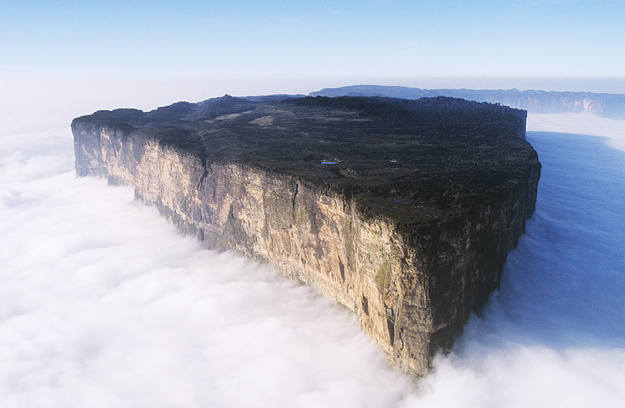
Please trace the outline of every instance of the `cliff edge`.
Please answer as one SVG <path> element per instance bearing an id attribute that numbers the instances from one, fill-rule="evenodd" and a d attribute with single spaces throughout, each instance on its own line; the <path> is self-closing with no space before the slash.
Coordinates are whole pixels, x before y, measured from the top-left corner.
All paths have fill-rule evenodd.
<path id="1" fill-rule="evenodd" d="M 233 249 L 270 262 L 290 276 L 315 287 L 356 314 L 365 330 L 401 369 L 420 375 L 426 373 L 436 350 L 448 350 L 472 311 L 481 306 L 498 286 L 506 255 L 515 247 L 529 217 L 534 212 L 540 168 L 537 154 L 524 137 L 526 112 L 501 106 L 444 97 L 409 100 L 382 98 L 269 97 L 250 100 L 227 96 L 195 104 L 181 102 L 149 112 L 130 109 L 96 112 L 73 120 L 77 174 L 107 177 L 110 182 L 133 185 L 138 198 L 155 205 L 184 231 L 196 235 L 216 249 Z"/>

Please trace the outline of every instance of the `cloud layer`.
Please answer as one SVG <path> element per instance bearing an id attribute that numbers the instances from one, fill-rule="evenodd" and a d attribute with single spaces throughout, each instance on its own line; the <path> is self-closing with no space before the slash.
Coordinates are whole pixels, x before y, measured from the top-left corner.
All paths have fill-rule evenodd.
<path id="1" fill-rule="evenodd" d="M 390 370 L 382 354 L 360 330 L 355 318 L 307 288 L 282 278 L 272 269 L 232 254 L 205 250 L 194 240 L 180 236 L 155 210 L 133 200 L 132 189 L 108 187 L 102 179 L 78 179 L 72 174 L 72 140 L 65 129 L 62 134 L 46 133 L 37 138 L 26 135 L 7 138 L 5 144 L 15 151 L 5 156 L 0 173 L 0 231 L 1 243 L 0 308 L 0 398 L 4 406 L 19 407 L 43 404 L 56 407 L 285 406 L 380 406 L 395 402 L 409 387 L 409 381 Z M 361 394 L 362 389 L 377 390 L 374 395 Z"/>
<path id="2" fill-rule="evenodd" d="M 538 206 L 517 249 L 509 257 L 501 287 L 480 315 L 472 318 L 452 354 L 436 358 L 434 373 L 417 384 L 392 370 L 352 316 L 306 287 L 284 279 L 272 269 L 230 253 L 216 253 L 181 235 L 151 208 L 134 201 L 130 188 L 107 186 L 103 180 L 74 177 L 72 143 L 68 129 L 21 132 L 19 125 L 2 127 L 0 151 L 0 399 L 2 406 L 97 407 L 319 407 L 554 407 L 619 406 L 625 398 L 625 269 L 622 233 L 625 229 L 625 154 L 606 146 L 600 138 L 540 132 L 527 133 L 544 164 Z M 579 125 L 567 128 L 561 117 L 540 118 L 544 125 L 579 134 Z M 600 121 L 606 135 L 618 134 L 621 123 Z M 585 127 L 596 123 L 597 117 L 585 116 Z"/>

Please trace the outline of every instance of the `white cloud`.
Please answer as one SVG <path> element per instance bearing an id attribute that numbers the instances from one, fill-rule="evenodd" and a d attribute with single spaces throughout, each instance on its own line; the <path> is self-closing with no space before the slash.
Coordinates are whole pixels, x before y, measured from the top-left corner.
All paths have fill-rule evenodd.
<path id="1" fill-rule="evenodd" d="M 19 135 L 5 139 L 18 151 L 3 161 L 0 170 L 0 238 L 0 283 L 0 355 L 4 356 L 0 372 L 0 398 L 6 407 L 20 407 L 45 403 L 49 406 L 234 406 L 359 406 L 392 404 L 409 389 L 409 382 L 391 370 L 380 352 L 361 331 L 355 318 L 307 288 L 282 278 L 272 269 L 235 255 L 203 249 L 195 240 L 180 236 L 155 210 L 134 201 L 132 189 L 108 187 L 102 179 L 78 179 L 63 165 L 42 167 L 36 162 L 46 158 L 37 144 Z M 50 149 L 50 161 L 67 156 L 58 152 L 57 140 L 71 156 L 71 140 L 65 128 L 62 135 L 42 134 L 39 143 L 57 147 Z M 363 389 L 377 390 L 374 395 L 362 394 Z"/>
<path id="2" fill-rule="evenodd" d="M 452 354 L 436 358 L 435 371 L 416 387 L 410 380 L 390 369 L 379 351 L 359 329 L 356 319 L 309 289 L 280 277 L 274 270 L 232 254 L 205 250 L 195 240 L 180 236 L 154 209 L 135 202 L 130 188 L 107 186 L 103 180 L 75 178 L 72 169 L 72 142 L 68 129 L 16 134 L 20 126 L 6 126 L 0 135 L 0 336 L 0 398 L 3 407 L 45 406 L 54 407 L 205 407 L 269 407 L 282 406 L 305 407 L 526 407 L 619 407 L 625 398 L 625 286 L 622 235 L 625 225 L 622 204 L 625 200 L 625 156 L 594 138 L 546 133 L 528 133 L 528 139 L 536 146 L 544 166 L 538 207 L 517 250 L 512 253 L 500 289 L 479 317 L 474 316 Z M 589 132 L 599 127 L 604 135 L 619 134 L 622 123 L 589 116 L 529 116 L 530 130 Z"/>
<path id="3" fill-rule="evenodd" d="M 528 116 L 527 129 L 533 131 L 560 132 L 599 136 L 609 138 L 609 145 L 620 150 L 625 151 L 625 120 L 617 120 L 605 118 L 588 112 L 580 113 L 552 114 L 531 114 Z"/>

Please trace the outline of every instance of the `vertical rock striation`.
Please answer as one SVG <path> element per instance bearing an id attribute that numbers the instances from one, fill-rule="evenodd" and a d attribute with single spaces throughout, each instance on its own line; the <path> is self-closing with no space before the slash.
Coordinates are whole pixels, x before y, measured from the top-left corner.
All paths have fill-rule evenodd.
<path id="1" fill-rule="evenodd" d="M 357 315 L 364 330 L 374 339 L 396 365 L 413 374 L 426 374 L 435 351 L 449 348 L 471 312 L 484 303 L 491 292 L 497 288 L 507 253 L 514 248 L 535 205 L 540 166 L 536 153 L 524 139 L 525 112 L 504 107 L 445 98 L 410 101 L 373 98 L 267 98 L 255 101 L 226 97 L 195 104 L 179 103 L 147 113 L 129 109 L 99 112 L 73 120 L 77 174 L 107 177 L 111 183 L 133 185 L 137 197 L 156 206 L 186 233 L 194 234 L 217 249 L 232 249 L 273 263 L 289 276 L 313 286 Z"/>

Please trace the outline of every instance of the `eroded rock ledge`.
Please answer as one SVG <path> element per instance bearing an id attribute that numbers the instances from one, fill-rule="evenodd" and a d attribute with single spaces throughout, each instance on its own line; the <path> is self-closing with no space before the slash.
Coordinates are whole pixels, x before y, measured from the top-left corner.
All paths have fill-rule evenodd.
<path id="1" fill-rule="evenodd" d="M 473 309 L 482 305 L 498 284 L 507 253 L 515 247 L 529 217 L 534 212 L 540 168 L 537 154 L 524 138 L 526 112 L 501 106 L 441 97 L 409 101 L 383 98 L 307 98 L 269 97 L 250 100 L 226 96 L 196 104 L 182 102 L 150 112 L 128 109 L 99 112 L 73 120 L 77 174 L 107 177 L 110 182 L 133 185 L 138 198 L 155 205 L 185 232 L 195 234 L 216 249 L 233 249 L 274 264 L 290 276 L 313 286 L 357 315 L 364 329 L 401 369 L 418 374 L 426 374 L 435 351 L 449 348 Z"/>

